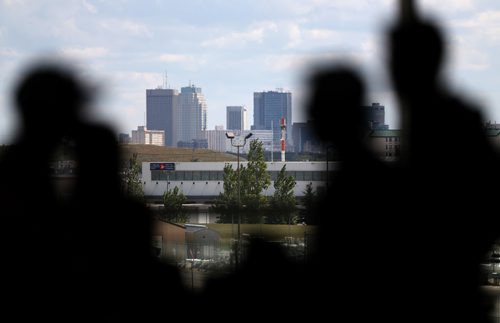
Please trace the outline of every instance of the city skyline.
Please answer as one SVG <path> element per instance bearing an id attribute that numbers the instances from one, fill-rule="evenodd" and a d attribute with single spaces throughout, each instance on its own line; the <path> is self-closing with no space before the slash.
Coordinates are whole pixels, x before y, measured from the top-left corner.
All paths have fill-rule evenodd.
<path id="1" fill-rule="evenodd" d="M 100 0 L 47 1 L 0 0 L 0 95 L 0 143 L 8 143 L 16 129 L 17 117 L 11 101 L 12 90 L 25 65 L 40 56 L 62 57 L 75 63 L 85 77 L 99 86 L 100 94 L 90 112 L 98 118 L 110 122 L 117 132 L 128 132 L 145 123 L 146 105 L 144 90 L 163 85 L 178 89 L 192 82 L 203 89 L 208 108 L 207 129 L 214 129 L 215 125 L 224 124 L 227 106 L 248 106 L 249 120 L 253 120 L 253 93 L 281 88 L 293 93 L 293 123 L 306 121 L 305 110 L 307 99 L 307 74 L 315 64 L 350 60 L 363 74 L 369 89 L 366 103 L 379 102 L 385 106 L 386 121 L 391 129 L 399 126 L 396 103 L 384 69 L 384 33 L 388 24 L 393 21 L 397 0 L 363 0 L 357 1 L 335 0 L 272 0 L 262 3 L 246 0 L 234 2 L 208 1 L 156 1 L 147 4 L 125 0 L 115 2 Z M 500 44 L 500 2 L 492 0 L 445 0 L 438 2 L 423 0 L 417 2 L 422 12 L 437 18 L 445 33 L 450 54 L 447 77 L 452 87 L 483 109 L 485 118 L 494 122 L 500 120 L 500 94 L 495 88 L 500 82 L 500 63 L 496 61 Z"/>

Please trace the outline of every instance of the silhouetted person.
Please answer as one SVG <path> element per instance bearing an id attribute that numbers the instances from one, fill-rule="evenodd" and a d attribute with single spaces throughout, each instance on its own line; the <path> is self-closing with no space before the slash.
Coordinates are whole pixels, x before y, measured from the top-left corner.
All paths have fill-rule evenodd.
<path id="1" fill-rule="evenodd" d="M 16 91 L 16 100 L 23 124 L 19 139 L 7 152 L 0 165 L 3 180 L 1 184 L 2 202 L 2 255 L 7 263 L 2 291 L 9 300 L 6 312 L 12 311 L 22 319 L 44 319 L 86 322 L 100 318 L 116 321 L 135 320 L 151 320 L 162 317 L 161 307 L 169 301 L 179 306 L 184 304 L 184 292 L 177 271 L 162 264 L 152 255 L 152 217 L 145 205 L 124 195 L 120 186 L 118 145 L 111 130 L 107 126 L 89 122 L 84 118 L 83 109 L 91 98 L 90 92 L 72 70 L 58 64 L 35 64 L 20 81 Z M 50 168 L 54 154 L 61 149 L 71 153 L 77 164 L 74 189 L 62 199 L 57 195 Z"/>
<path id="2" fill-rule="evenodd" d="M 41 317 L 55 315 L 55 308 L 61 299 L 60 293 L 67 268 L 67 260 L 61 251 L 64 245 L 64 216 L 58 207 L 55 188 L 51 175 L 50 164 L 65 132 L 73 126 L 74 117 L 87 98 L 85 92 L 64 70 L 41 67 L 35 71 L 22 77 L 15 90 L 15 101 L 20 115 L 21 127 L 18 139 L 7 149 L 0 163 L 1 181 L 0 185 L 1 207 L 1 254 L 6 265 L 3 270 L 2 281 L 3 299 L 7 299 L 3 313 L 15 313 L 20 319 L 27 318 L 37 312 Z"/>
<path id="3" fill-rule="evenodd" d="M 317 278 L 316 286 L 323 286 L 338 299 L 338 307 L 332 314 L 335 318 L 351 317 L 361 320 L 382 317 L 387 320 L 394 314 L 376 302 L 363 299 L 368 285 L 371 290 L 384 290 L 386 299 L 396 303 L 400 291 L 388 285 L 395 277 L 391 272 L 393 268 L 394 250 L 393 245 L 397 239 L 396 233 L 389 229 L 394 224 L 395 206 L 380 205 L 387 200 L 398 200 L 397 168 L 382 162 L 369 145 L 369 134 L 373 131 L 361 107 L 365 104 L 365 87 L 362 78 L 354 67 L 335 65 L 313 74 L 310 81 L 311 95 L 308 112 L 315 125 L 316 133 L 325 144 L 330 144 L 337 154 L 339 167 L 332 173 L 326 198 L 321 202 L 320 214 L 318 251 L 312 261 L 310 276 Z"/>
<path id="4" fill-rule="evenodd" d="M 491 190 L 484 185 L 485 180 L 496 182 L 499 177 L 498 169 L 499 159 L 484 134 L 483 119 L 477 108 L 459 97 L 446 88 L 441 76 L 441 66 L 446 57 L 445 47 L 441 31 L 434 23 L 419 17 L 411 1 L 401 1 L 401 15 L 388 32 L 389 70 L 401 109 L 404 133 L 401 165 L 407 175 L 400 189 L 406 194 L 400 216 L 406 219 L 407 236 L 399 242 L 409 260 L 400 259 L 407 269 L 409 285 L 414 286 L 415 295 L 427 295 L 421 299 L 413 314 L 421 319 L 484 321 L 487 314 L 481 303 L 479 292 L 479 265 L 499 233 L 499 221 L 490 208 L 495 199 Z M 416 302 L 418 297 L 409 297 L 408 302 Z"/>

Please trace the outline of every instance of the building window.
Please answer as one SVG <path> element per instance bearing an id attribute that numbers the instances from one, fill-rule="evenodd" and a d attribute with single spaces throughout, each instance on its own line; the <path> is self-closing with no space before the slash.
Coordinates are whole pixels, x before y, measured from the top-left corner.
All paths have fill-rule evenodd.
<path id="1" fill-rule="evenodd" d="M 189 181 L 193 180 L 193 172 L 191 171 L 184 171 L 184 180 Z"/>
<path id="2" fill-rule="evenodd" d="M 184 176 L 184 171 L 177 171 L 173 174 L 175 174 L 174 179 L 177 180 L 183 181 L 185 179 Z"/>
<path id="3" fill-rule="evenodd" d="M 219 172 L 215 171 L 210 171 L 209 174 L 209 180 L 218 180 L 217 173 Z"/>
<path id="4" fill-rule="evenodd" d="M 312 172 L 308 171 L 304 171 L 304 181 L 311 181 L 312 179 Z"/>

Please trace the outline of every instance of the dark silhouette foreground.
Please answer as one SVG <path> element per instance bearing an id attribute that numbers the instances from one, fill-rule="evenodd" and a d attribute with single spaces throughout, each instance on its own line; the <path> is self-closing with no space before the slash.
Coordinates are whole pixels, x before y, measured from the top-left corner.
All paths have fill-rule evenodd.
<path id="1" fill-rule="evenodd" d="M 174 299 L 180 309 L 184 303 L 184 292 L 177 272 L 161 263 L 153 256 L 151 247 L 152 217 L 143 204 L 124 195 L 120 186 L 118 162 L 119 150 L 112 131 L 107 126 L 87 122 L 82 111 L 92 97 L 86 86 L 70 68 L 58 64 L 42 62 L 32 66 L 18 84 L 15 95 L 22 122 L 22 128 L 18 139 L 5 153 L 0 163 L 0 193 L 2 197 L 0 247 L 3 261 L 2 288 L 3 298 L 2 315 L 20 320 L 82 321 L 107 320 L 118 321 L 152 319 L 161 314 L 160 307 Z M 61 150 L 70 155 L 77 161 L 76 178 L 66 191 L 58 192 L 51 167 L 55 155 Z"/>
<path id="2" fill-rule="evenodd" d="M 481 113 L 464 99 L 448 90 L 440 78 L 442 63 L 446 56 L 443 36 L 436 24 L 420 17 L 410 1 L 401 1 L 401 14 L 387 32 L 388 68 L 403 118 L 402 154 L 398 162 L 383 163 L 365 143 L 371 131 L 359 108 L 365 103 L 365 84 L 354 67 L 335 65 L 314 73 L 310 80 L 312 93 L 308 111 L 315 123 L 318 137 L 335 148 L 342 161 L 340 170 L 332 175 L 326 196 L 318 215 L 320 227 L 317 250 L 309 254 L 305 265 L 292 262 L 277 244 L 251 239 L 246 258 L 231 275 L 209 280 L 204 291 L 190 295 L 183 287 L 177 270 L 159 262 L 151 249 L 152 216 L 142 203 L 124 195 L 118 175 L 118 147 L 112 132 L 107 126 L 89 122 L 83 117 L 84 108 L 92 98 L 91 92 L 73 71 L 57 64 L 39 64 L 28 70 L 16 88 L 15 99 L 22 122 L 22 129 L 17 140 L 0 159 L 0 249 L 2 257 L 2 315 L 20 321 L 159 321 L 167 318 L 204 319 L 214 314 L 221 321 L 276 319 L 284 321 L 305 314 L 312 322 L 327 316 L 329 320 L 402 322 L 445 321 L 487 322 L 491 304 L 480 292 L 479 265 L 499 234 L 499 219 L 493 208 L 496 192 L 484 182 L 497 183 L 499 158 L 484 136 Z M 50 163 L 61 148 L 77 160 L 77 175 L 72 189 L 61 193 L 54 184 Z"/>
<path id="3" fill-rule="evenodd" d="M 484 183 L 499 179 L 500 158 L 485 136 L 482 116 L 477 108 L 449 90 L 441 79 L 441 66 L 446 56 L 443 35 L 435 23 L 419 17 L 411 1 L 401 1 L 401 14 L 387 32 L 388 68 L 402 114 L 402 153 L 398 161 L 383 165 L 365 146 L 360 125 L 367 124 L 356 111 L 362 105 L 363 87 L 356 68 L 336 66 L 315 74 L 311 82 L 313 93 L 310 113 L 317 122 L 317 135 L 327 143 L 332 143 L 341 155 L 342 167 L 334 176 L 324 206 L 320 239 L 320 254 L 332 254 L 336 267 L 321 273 L 319 281 L 325 283 L 324 277 L 331 275 L 329 289 L 345 296 L 340 306 L 339 318 L 350 312 L 360 320 L 382 318 L 386 321 L 447 321 L 490 322 L 491 300 L 481 293 L 480 265 L 499 235 L 499 217 L 495 214 L 494 205 L 496 191 Z M 373 296 L 363 300 L 364 292 Z M 326 265 L 318 259 L 320 269 Z"/>

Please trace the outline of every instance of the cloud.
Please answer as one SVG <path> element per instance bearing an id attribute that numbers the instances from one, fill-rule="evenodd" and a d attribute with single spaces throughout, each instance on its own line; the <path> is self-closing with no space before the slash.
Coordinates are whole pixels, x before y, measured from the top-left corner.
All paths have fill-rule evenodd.
<path id="1" fill-rule="evenodd" d="M 109 83 L 115 90 L 120 92 L 122 96 L 130 92 L 131 95 L 137 91 L 141 93 L 147 88 L 155 88 L 163 83 L 163 75 L 160 73 L 155 73 L 132 71 L 116 71 L 107 76 Z"/>
<path id="2" fill-rule="evenodd" d="M 167 62 L 190 62 L 194 59 L 192 55 L 174 54 L 163 54 L 159 56 L 160 61 Z"/>
<path id="3" fill-rule="evenodd" d="M 333 30 L 328 29 L 324 29 L 312 28 L 313 29 L 302 28 L 297 24 L 284 24 L 279 30 L 287 31 L 288 35 L 288 39 L 287 48 L 295 48 L 305 46 L 309 48 L 317 46 L 323 46 L 326 42 L 330 45 L 340 40 L 341 36 L 340 33 Z"/>
<path id="4" fill-rule="evenodd" d="M 25 1 L 23 0 L 3 0 L 2 2 L 5 6 L 9 7 L 13 7 L 19 5 L 24 5 L 25 3 Z"/>
<path id="5" fill-rule="evenodd" d="M 249 43 L 262 43 L 263 40 L 266 33 L 274 32 L 278 29 L 276 23 L 272 22 L 262 22 L 249 27 L 248 31 L 238 32 L 230 32 L 225 35 L 209 39 L 202 42 L 201 45 L 203 47 L 209 47 L 222 48 L 239 46 L 243 46 Z"/>
<path id="6" fill-rule="evenodd" d="M 336 39 L 339 37 L 339 33 L 336 32 L 332 30 L 324 29 L 312 29 L 308 30 L 308 33 L 312 39 L 317 40 L 329 40 Z"/>
<path id="7" fill-rule="evenodd" d="M 458 20 L 452 24 L 457 27 L 463 28 L 477 34 L 487 38 L 487 40 L 496 43 L 500 40 L 500 10 L 489 10 L 477 14 L 472 17 L 468 19 Z"/>
<path id="8" fill-rule="evenodd" d="M 469 42 L 468 38 L 456 36 L 450 45 L 451 63 L 456 66 L 457 69 L 469 71 L 478 71 L 485 70 L 489 68 L 491 64 L 488 52 L 483 50 Z"/>
<path id="9" fill-rule="evenodd" d="M 112 32 L 124 32 L 128 34 L 128 35 L 144 37 L 148 38 L 152 37 L 152 33 L 146 25 L 134 21 L 123 19 L 109 19 L 101 22 L 100 24 L 102 28 Z"/>
<path id="10" fill-rule="evenodd" d="M 80 60 L 84 60 L 104 57 L 109 54 L 109 50 L 105 48 L 101 47 L 75 47 L 71 48 L 65 48 L 61 50 L 62 54 L 69 57 Z"/>
<path id="11" fill-rule="evenodd" d="M 487 10 L 478 12 L 465 19 L 457 19 L 451 22 L 452 27 L 456 30 L 455 35 L 451 40 L 450 51 L 452 55 L 452 62 L 458 69 L 468 71 L 483 71 L 491 68 L 492 64 L 498 53 L 500 37 L 500 10 Z"/>
<path id="12" fill-rule="evenodd" d="M 17 50 L 7 47 L 3 48 L 0 48 L 0 57 L 19 57 L 20 55 L 20 54 Z"/>
<path id="13" fill-rule="evenodd" d="M 333 1 L 329 0 L 311 0 L 307 1 L 301 0 L 279 0 L 264 4 L 264 9 L 268 9 L 269 5 L 273 5 L 275 8 L 279 8 L 281 12 L 290 13 L 294 15 L 307 15 L 316 12 L 321 12 L 327 10 L 333 10 L 338 12 L 355 11 L 361 11 L 365 12 L 374 6 L 379 6 L 379 4 L 388 5 L 386 0 L 355 0 L 357 1 L 349 0 L 337 0 Z"/>
<path id="14" fill-rule="evenodd" d="M 327 64 L 336 61 L 342 61 L 347 60 L 347 56 L 339 53 L 331 52 L 333 53 L 302 54 L 287 54 L 269 55 L 264 58 L 264 64 L 268 70 L 276 72 L 295 71 L 299 71 L 312 66 L 313 65 L 323 64 Z"/>
<path id="15" fill-rule="evenodd" d="M 97 13 L 97 8 L 93 5 L 87 1 L 86 0 L 82 0 L 82 4 L 85 9 L 89 12 L 93 14 Z"/>
<path id="16" fill-rule="evenodd" d="M 299 46 L 302 42 L 302 34 L 301 30 L 298 25 L 294 24 L 295 25 L 291 25 L 288 32 L 289 41 L 287 47 L 291 48 Z"/>
<path id="17" fill-rule="evenodd" d="M 432 0 L 423 0 L 420 6 L 424 8 L 428 8 L 434 11 L 437 10 L 437 11 L 454 12 L 462 12 L 471 10 L 475 7 L 474 0 L 442 0 L 438 1 Z M 392 6 L 396 6 L 395 2 Z"/>

